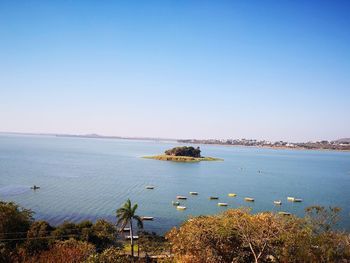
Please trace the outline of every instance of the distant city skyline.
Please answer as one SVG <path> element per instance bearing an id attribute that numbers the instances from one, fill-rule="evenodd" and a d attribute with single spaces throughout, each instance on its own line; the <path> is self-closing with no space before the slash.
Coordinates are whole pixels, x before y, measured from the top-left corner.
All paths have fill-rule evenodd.
<path id="1" fill-rule="evenodd" d="M 276 141 L 281 140 L 293 142 L 325 140 L 334 140 L 350 136 L 350 2 L 340 1 L 170 1 L 119 2 L 83 1 L 0 1 L 0 132 L 13 132 L 75 134 L 98 134 L 107 136 L 148 137 L 183 139 L 241 138 Z"/>

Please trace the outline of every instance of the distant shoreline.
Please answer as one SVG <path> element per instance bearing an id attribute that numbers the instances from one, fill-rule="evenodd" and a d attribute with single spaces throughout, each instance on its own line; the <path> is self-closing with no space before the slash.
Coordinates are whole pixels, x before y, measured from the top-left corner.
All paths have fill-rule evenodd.
<path id="1" fill-rule="evenodd" d="M 169 138 L 164 138 L 142 137 L 134 137 L 112 136 L 107 136 L 95 134 L 87 134 L 83 135 L 67 134 L 43 133 L 32 133 L 10 132 L 0 132 L 0 135 L 11 135 L 34 136 L 49 136 L 58 137 L 75 138 L 98 139 L 107 139 L 130 140 L 140 140 L 162 142 L 169 142 L 181 144 L 191 144 L 219 146 L 239 147 L 254 148 L 258 148 L 256 149 L 262 148 L 278 150 L 290 150 L 325 151 L 350 152 L 350 144 L 344 149 L 322 148 L 323 147 L 315 148 L 309 148 L 297 146 L 292 147 L 288 146 L 258 145 L 242 145 L 238 144 L 216 143 L 207 143 L 203 141 L 210 141 L 208 140 L 199 140 L 195 142 L 191 140 L 184 140 Z"/>
<path id="2" fill-rule="evenodd" d="M 303 151 L 301 150 L 310 151 L 323 151 L 342 152 L 350 152 L 350 149 L 343 150 L 341 149 L 333 149 L 315 148 L 311 149 L 299 147 L 281 147 L 265 146 L 261 146 L 255 145 L 257 146 L 241 145 L 236 145 L 222 144 L 218 144 L 200 143 L 192 143 L 194 144 L 205 145 L 220 146 L 231 147 L 235 147 L 240 148 L 238 147 L 247 148 L 265 149 L 282 150 L 288 150 Z"/>

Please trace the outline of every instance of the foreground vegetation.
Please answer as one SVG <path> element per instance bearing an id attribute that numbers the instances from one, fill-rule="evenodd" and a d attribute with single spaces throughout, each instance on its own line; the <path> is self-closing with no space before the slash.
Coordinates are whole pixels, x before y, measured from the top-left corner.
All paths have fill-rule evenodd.
<path id="1" fill-rule="evenodd" d="M 338 219 L 339 208 L 326 208 L 314 206 L 306 209 L 306 215 L 304 219 L 293 216 L 283 216 L 269 212 L 253 214 L 247 209 L 232 209 L 216 216 L 202 216 L 190 219 L 179 228 L 174 228 L 165 236 L 172 243 L 172 249 L 177 262 L 189 262 L 193 263 L 208 262 L 296 262 L 350 262 L 350 237 L 348 233 L 338 232 L 333 229 Z"/>
<path id="2" fill-rule="evenodd" d="M 223 161 L 223 159 L 210 157 L 205 157 L 201 156 L 201 151 L 199 147 L 196 148 L 192 147 L 185 146 L 181 147 L 176 147 L 165 151 L 165 153 L 161 155 L 151 156 L 144 156 L 143 158 L 159 160 L 165 161 L 184 162 L 190 162 L 211 161 Z"/>
<path id="3" fill-rule="evenodd" d="M 67 222 L 55 227 L 44 221 L 34 221 L 33 212 L 10 202 L 0 202 L 0 262 L 26 262 L 30 263 L 39 262 L 74 262 L 101 263 L 124 262 L 171 262 L 194 263 L 205 262 L 209 263 L 232 262 L 350 262 L 350 237 L 348 233 L 341 232 L 334 229 L 339 218 L 339 208 L 310 207 L 306 209 L 305 217 L 283 216 L 269 212 L 254 214 L 248 209 L 244 208 L 227 210 L 219 215 L 194 217 L 185 222 L 178 228 L 171 229 L 164 237 L 142 231 L 138 231 L 139 238 L 136 242 L 132 241 L 129 246 L 122 238 L 123 234 L 119 232 L 115 225 L 104 220 L 99 220 L 95 223 L 84 221 L 77 224 Z M 135 214 L 137 207 L 129 201 L 117 210 L 119 225 L 123 226 L 130 225 L 134 218 L 138 221 L 139 217 Z M 131 256 L 134 247 L 137 252 L 137 257 Z M 158 256 L 152 258 L 148 255 Z"/>

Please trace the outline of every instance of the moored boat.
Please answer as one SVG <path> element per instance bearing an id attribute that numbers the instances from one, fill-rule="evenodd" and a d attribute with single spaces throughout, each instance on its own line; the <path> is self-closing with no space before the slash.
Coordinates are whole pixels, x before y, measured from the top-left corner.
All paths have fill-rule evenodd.
<path id="1" fill-rule="evenodd" d="M 293 202 L 302 202 L 302 199 L 296 198 L 294 198 Z"/>
<path id="2" fill-rule="evenodd" d="M 177 206 L 176 208 L 179 210 L 185 210 L 187 208 L 184 206 Z"/>
<path id="3" fill-rule="evenodd" d="M 218 203 L 218 206 L 228 206 L 228 203 Z"/>
<path id="4" fill-rule="evenodd" d="M 295 198 L 293 197 L 287 197 L 287 200 L 290 201 L 294 201 Z"/>
<path id="5" fill-rule="evenodd" d="M 40 187 L 35 185 L 31 187 L 32 190 L 36 190 L 41 188 Z"/>
<path id="6" fill-rule="evenodd" d="M 172 201 L 172 205 L 176 205 L 176 206 L 180 205 L 180 202 L 178 201 Z"/>
<path id="7" fill-rule="evenodd" d="M 178 199 L 181 200 L 186 200 L 187 198 L 187 197 L 179 195 L 175 197 Z"/>
<path id="8" fill-rule="evenodd" d="M 198 195 L 198 192 L 189 192 L 191 196 L 192 195 Z"/>
<path id="9" fill-rule="evenodd" d="M 141 217 L 141 220 L 146 221 L 151 221 L 155 218 L 153 217 L 148 216 L 145 216 Z"/>
<path id="10" fill-rule="evenodd" d="M 124 237 L 127 239 L 131 239 L 131 236 L 129 235 Z M 132 237 L 134 238 L 132 239 L 137 239 L 140 237 L 136 235 Z"/>
<path id="11" fill-rule="evenodd" d="M 220 198 L 216 196 L 215 196 L 210 196 L 209 199 L 212 200 L 216 200 Z"/>
<path id="12" fill-rule="evenodd" d="M 228 196 L 231 197 L 236 197 L 238 195 L 234 193 L 229 193 Z"/>
<path id="13" fill-rule="evenodd" d="M 281 200 L 277 200 L 273 202 L 275 203 L 273 204 L 278 205 L 282 205 L 282 201 Z"/>
<path id="14" fill-rule="evenodd" d="M 145 187 L 147 188 L 145 189 L 150 189 L 151 190 L 155 188 L 155 186 L 149 185 Z"/>
<path id="15" fill-rule="evenodd" d="M 250 202 L 254 202 L 255 201 L 254 198 L 249 197 L 245 197 L 247 198 L 244 198 L 244 200 Z"/>

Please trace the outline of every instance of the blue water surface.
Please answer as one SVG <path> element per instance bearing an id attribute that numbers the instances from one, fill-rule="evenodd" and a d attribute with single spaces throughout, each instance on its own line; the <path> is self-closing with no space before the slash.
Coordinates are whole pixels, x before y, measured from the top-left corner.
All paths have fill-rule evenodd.
<path id="1" fill-rule="evenodd" d="M 204 214 L 215 214 L 228 208 L 217 207 L 217 201 L 207 200 L 210 195 L 220 196 L 219 202 L 227 202 L 230 208 L 245 206 L 252 207 L 253 211 L 287 211 L 302 216 L 306 207 L 311 205 L 338 206 L 342 208 L 341 228 L 350 230 L 350 152 L 291 150 L 281 150 L 262 148 L 200 145 L 203 155 L 223 158 L 224 161 L 192 163 L 180 163 L 143 159 L 142 156 L 158 154 L 171 147 L 180 145 L 173 142 L 165 142 L 107 139 L 70 138 L 69 137 L 2 135 L 0 137 L 0 199 L 17 202 L 21 205 L 35 211 L 35 219 L 44 219 L 53 224 L 58 224 L 65 220 L 80 221 L 84 219 L 95 220 L 102 217 L 115 222 L 115 210 L 129 198 L 139 205 L 138 213 L 142 216 L 153 216 L 156 220 L 144 222 L 147 230 L 163 234 L 173 226 L 177 226 L 188 217 Z M 188 208 L 184 211 L 178 211 L 171 203 L 177 195 L 186 195 L 189 199 L 181 202 Z M 287 195 L 303 199 L 302 203 L 286 202 Z M 273 200 L 282 200 L 283 204 L 280 208 L 273 205 Z M 246 203 L 244 197 L 255 197 L 255 203 Z M 34 184 L 41 187 L 38 191 L 29 190 Z M 146 190 L 145 185 L 155 185 L 155 190 Z M 199 192 L 199 196 L 189 196 L 189 191 Z M 228 197 L 227 193 L 236 193 L 237 197 Z"/>

